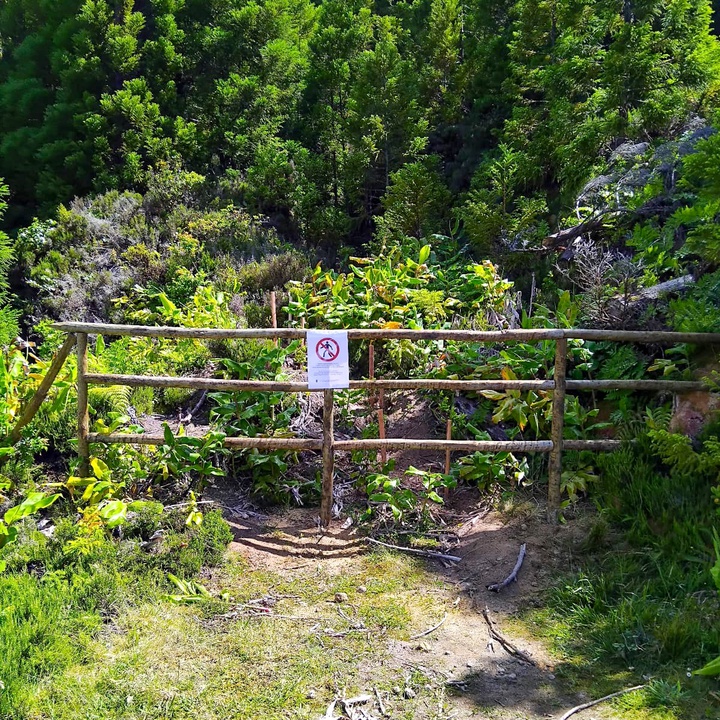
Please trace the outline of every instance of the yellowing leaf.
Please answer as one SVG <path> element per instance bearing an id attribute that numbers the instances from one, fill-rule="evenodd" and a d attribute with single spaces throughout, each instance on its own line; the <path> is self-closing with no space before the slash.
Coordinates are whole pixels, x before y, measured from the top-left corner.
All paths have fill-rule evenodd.
<path id="1" fill-rule="evenodd" d="M 481 395 L 487 399 L 496 400 L 501 400 L 505 398 L 505 394 L 492 390 L 485 390 L 481 391 Z"/>
<path id="2" fill-rule="evenodd" d="M 93 457 L 90 461 L 90 465 L 96 478 L 101 479 L 105 479 L 110 476 L 110 472 L 109 468 L 104 461 L 98 458 Z"/>

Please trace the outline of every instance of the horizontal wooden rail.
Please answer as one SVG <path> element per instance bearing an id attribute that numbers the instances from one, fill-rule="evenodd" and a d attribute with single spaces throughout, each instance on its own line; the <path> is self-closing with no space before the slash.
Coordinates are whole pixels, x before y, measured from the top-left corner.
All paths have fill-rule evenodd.
<path id="1" fill-rule="evenodd" d="M 85 376 L 88 383 L 100 385 L 120 385 L 134 387 L 173 387 L 234 392 L 250 391 L 259 392 L 323 392 L 309 387 L 307 383 L 299 382 L 239 380 L 191 377 L 165 376 L 145 376 L 89 373 Z M 350 381 L 350 389 L 374 390 L 379 389 L 418 390 L 422 389 L 479 391 L 486 390 L 552 390 L 554 386 L 553 380 L 450 380 L 444 379 L 434 380 L 415 379 L 411 380 L 360 380 Z"/>
<path id="2" fill-rule="evenodd" d="M 554 341 L 556 349 L 553 378 L 527 380 L 373 379 L 351 380 L 349 388 L 368 391 L 375 397 L 382 397 L 385 390 L 508 391 L 516 389 L 553 392 L 552 439 L 529 441 L 483 441 L 431 439 L 384 438 L 383 426 L 380 422 L 380 439 L 335 440 L 333 431 L 334 391 L 324 390 L 323 439 L 275 437 L 225 437 L 224 447 L 243 449 L 303 451 L 323 451 L 323 484 L 321 522 L 328 525 L 333 500 L 332 485 L 334 453 L 340 451 L 403 449 L 445 451 L 447 459 L 451 451 L 474 452 L 550 452 L 548 510 L 550 519 L 556 518 L 560 507 L 561 469 L 560 457 L 563 450 L 613 451 L 622 445 L 619 440 L 564 440 L 563 424 L 566 391 L 615 391 L 620 390 L 666 392 L 710 391 L 710 387 L 698 381 L 645 380 L 566 380 L 568 340 L 606 341 L 610 342 L 720 345 L 720 333 L 680 333 L 676 332 L 546 328 L 495 331 L 477 330 L 354 328 L 347 330 L 349 340 L 389 341 L 394 340 L 490 343 Z M 66 322 L 54 324 L 55 329 L 70 333 L 33 399 L 9 437 L 13 442 L 20 438 L 22 429 L 32 418 L 51 386 L 54 378 L 74 345 L 78 347 L 78 447 L 81 458 L 80 473 L 87 472 L 90 443 L 154 445 L 165 445 L 164 435 L 115 433 L 111 434 L 90 433 L 88 427 L 87 389 L 89 385 L 120 385 L 132 387 L 172 387 L 233 392 L 313 392 L 306 382 L 286 381 L 236 380 L 217 378 L 124 375 L 87 372 L 87 335 L 96 335 L 209 340 L 253 339 L 306 339 L 306 330 L 302 328 L 243 328 L 233 329 L 169 327 Z"/>
<path id="3" fill-rule="evenodd" d="M 436 450 L 496 452 L 549 452 L 553 445 L 552 441 L 477 441 L 453 440 L 416 439 L 388 438 L 384 439 L 370 439 L 339 441 L 333 443 L 334 450 L 341 451 L 375 450 L 386 449 Z"/>
<path id="4" fill-rule="evenodd" d="M 524 342 L 565 339 L 575 339 L 639 343 L 669 343 L 720 344 L 720 333 L 690 333 L 658 331 L 626 331 L 583 329 L 517 329 L 497 331 L 465 330 L 421 330 L 369 328 L 367 329 L 347 329 L 348 339 L 385 340 L 441 340 L 471 342 Z M 121 325 L 97 323 L 62 322 L 54 324 L 54 328 L 65 332 L 122 336 L 176 338 L 217 339 L 264 338 L 304 339 L 307 330 L 296 328 L 245 328 L 241 329 L 187 328 L 160 326 Z"/>
<path id="5" fill-rule="evenodd" d="M 579 339 L 593 341 L 600 341 L 659 344 L 671 343 L 708 344 L 720 344 L 720 333 L 696 333 L 665 331 L 626 331 L 591 329 L 567 329 L 563 331 L 565 339 Z"/>
<path id="6" fill-rule="evenodd" d="M 250 328 L 228 329 L 206 328 L 185 328 L 160 326 L 117 325 L 111 324 L 65 322 L 52 325 L 55 329 L 67 332 L 121 336 L 171 338 L 192 338 L 209 340 L 253 338 L 258 339 L 305 339 L 307 330 L 294 328 Z M 453 340 L 471 342 L 498 342 L 537 341 L 561 338 L 564 330 L 544 329 L 494 331 L 459 330 L 420 330 L 367 328 L 369 329 L 347 329 L 348 338 L 352 340 Z"/>
<path id="7" fill-rule="evenodd" d="M 223 442 L 225 447 L 240 449 L 249 448 L 271 450 L 292 450 L 297 451 L 322 449 L 322 439 L 315 439 L 272 437 L 226 437 Z M 87 437 L 90 443 L 111 444 L 129 444 L 158 446 L 167 444 L 164 435 L 156 435 L 136 433 L 113 434 L 91 433 Z"/>
<path id="8" fill-rule="evenodd" d="M 170 387 L 187 388 L 199 390 L 212 390 L 234 392 L 248 391 L 279 392 L 308 392 L 308 383 L 297 382 L 233 380 L 193 377 L 116 375 L 88 373 L 86 377 L 88 383 L 99 385 L 120 385 L 132 387 Z"/>
<path id="9" fill-rule="evenodd" d="M 389 438 L 382 440 L 351 440 L 333 442 L 334 449 L 343 451 L 389 449 L 467 450 L 489 452 L 548 452 L 552 445 L 552 441 L 460 441 Z M 225 447 L 238 448 L 309 450 L 322 450 L 322 440 L 311 438 L 261 437 L 226 437 L 224 441 Z M 158 445 L 167 444 L 164 435 L 133 433 L 114 434 L 90 433 L 88 437 L 89 442 L 104 444 L 121 444 Z M 572 450 L 613 450 L 619 448 L 623 443 L 619 440 L 564 440 L 564 448 Z"/>
<path id="10" fill-rule="evenodd" d="M 466 441 L 387 438 L 383 440 L 376 439 L 362 440 L 334 441 L 333 448 L 337 451 L 375 450 L 384 449 L 405 449 L 498 452 L 549 452 L 552 448 L 552 441 Z M 223 440 L 226 447 L 239 449 L 246 448 L 305 451 L 322 449 L 322 439 L 262 437 L 228 437 Z M 104 444 L 132 444 L 157 446 L 167 444 L 164 435 L 133 433 L 114 434 L 90 433 L 88 437 L 89 442 Z M 615 450 L 623 444 L 618 440 L 564 440 L 564 448 L 571 450 Z"/>
<path id="11" fill-rule="evenodd" d="M 612 440 L 608 439 L 600 440 L 572 440 L 566 439 L 562 441 L 564 450 L 574 450 L 578 451 L 582 450 L 601 451 L 610 451 L 615 450 L 621 447 L 622 443 L 620 440 Z"/>
<path id="12" fill-rule="evenodd" d="M 569 390 L 584 391 L 599 390 L 604 391 L 625 390 L 664 392 L 675 392 L 710 391 L 709 386 L 703 382 L 691 381 L 671 381 L 657 379 L 659 380 L 566 380 L 566 388 Z"/>
<path id="13" fill-rule="evenodd" d="M 106 385 L 120 385 L 134 387 L 171 387 L 234 392 L 319 392 L 323 390 L 311 389 L 305 382 L 237 380 L 175 376 L 151 376 L 87 373 L 84 377 L 89 384 Z M 489 390 L 523 390 L 550 391 L 554 389 L 554 380 L 469 380 L 429 379 L 393 380 L 350 380 L 350 389 L 373 390 L 373 389 L 478 391 Z M 702 382 L 654 380 L 566 380 L 567 390 L 586 391 L 599 390 L 603 391 L 628 390 L 677 392 L 708 391 L 708 386 Z"/>

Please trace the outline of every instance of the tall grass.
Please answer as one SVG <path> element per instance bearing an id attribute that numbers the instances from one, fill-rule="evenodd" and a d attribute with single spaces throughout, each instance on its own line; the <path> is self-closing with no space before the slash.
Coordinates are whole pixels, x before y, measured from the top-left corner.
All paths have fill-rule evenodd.
<path id="1" fill-rule="evenodd" d="M 628 671 L 641 675 L 686 680 L 687 668 L 698 668 L 720 652 L 719 599 L 709 572 L 712 561 L 712 530 L 719 522 L 710 498 L 711 479 L 699 473 L 683 475 L 669 472 L 652 457 L 648 443 L 643 440 L 599 459 L 601 477 L 594 496 L 601 514 L 574 572 L 550 591 L 548 606 L 533 616 L 576 668 L 597 675 Z"/>
<path id="2" fill-rule="evenodd" d="M 17 720 L 24 717 L 24 708 L 39 683 L 68 667 L 91 660 L 96 635 L 125 605 L 150 600 L 169 590 L 166 578 L 167 571 L 189 578 L 203 566 L 218 564 L 232 535 L 219 513 L 210 512 L 201 527 L 191 530 L 185 528 L 182 518 L 178 520 L 167 514 L 162 522 L 167 530 L 162 552 L 149 553 L 141 549 L 140 543 L 159 526 L 140 517 L 126 527 L 124 540 L 120 542 L 106 538 L 93 546 L 89 552 L 80 556 L 66 552 L 67 544 L 77 533 L 77 526 L 68 520 L 60 521 L 53 539 L 49 541 L 29 526 L 24 529 L 22 540 L 7 557 L 10 571 L 0 576 L 0 719 Z"/>

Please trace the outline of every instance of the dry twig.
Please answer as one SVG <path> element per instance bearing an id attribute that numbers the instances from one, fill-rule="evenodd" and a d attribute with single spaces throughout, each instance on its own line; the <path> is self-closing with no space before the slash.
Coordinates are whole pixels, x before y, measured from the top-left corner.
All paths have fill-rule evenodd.
<path id="1" fill-rule="evenodd" d="M 387 715 L 385 707 L 378 689 L 377 687 L 373 687 L 376 696 L 379 708 L 381 715 L 385 716 Z"/>
<path id="2" fill-rule="evenodd" d="M 645 684 L 642 684 L 613 693 L 592 701 L 577 706 L 563 714 L 560 720 L 567 720 L 573 715 L 583 710 L 622 695 L 644 688 Z"/>
<path id="3" fill-rule="evenodd" d="M 491 591 L 498 592 L 513 582 L 516 582 L 518 573 L 523 563 L 526 552 L 526 545 L 524 542 L 520 548 L 519 556 L 512 572 L 506 579 L 499 583 L 488 585 L 487 589 Z"/>
<path id="4" fill-rule="evenodd" d="M 374 538 L 365 538 L 368 542 L 392 549 L 398 550 L 430 558 L 452 562 L 460 562 L 463 558 L 457 556 L 422 550 L 394 545 L 373 539 Z"/>
<path id="5" fill-rule="evenodd" d="M 447 619 L 448 615 L 449 614 L 445 613 L 444 617 L 438 624 L 423 632 L 417 634 L 410 637 L 410 640 L 415 640 L 430 634 L 442 626 Z"/>
<path id="6" fill-rule="evenodd" d="M 488 631 L 491 638 L 499 642 L 502 646 L 510 655 L 519 659 L 529 664 L 534 666 L 536 665 L 535 661 L 505 638 L 497 631 L 489 615 L 489 610 L 486 606 L 482 612 L 484 618 L 488 626 Z"/>

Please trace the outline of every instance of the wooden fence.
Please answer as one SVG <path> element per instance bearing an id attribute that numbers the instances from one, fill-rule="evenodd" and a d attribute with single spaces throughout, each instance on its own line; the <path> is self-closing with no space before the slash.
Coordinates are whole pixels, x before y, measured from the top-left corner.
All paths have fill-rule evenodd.
<path id="1" fill-rule="evenodd" d="M 321 439 L 262 437 L 226 437 L 223 443 L 230 448 L 254 448 L 263 450 L 322 451 L 323 467 L 321 522 L 326 527 L 330 524 L 333 499 L 334 458 L 337 451 L 412 449 L 473 452 L 550 452 L 549 465 L 548 518 L 556 522 L 560 506 L 562 462 L 562 449 L 606 451 L 621 445 L 617 440 L 563 440 L 565 396 L 567 390 L 586 391 L 630 390 L 667 392 L 710 391 L 703 382 L 656 380 L 568 380 L 566 376 L 568 339 L 638 343 L 663 343 L 720 344 L 720 334 L 576 329 L 547 329 L 491 331 L 454 330 L 348 329 L 348 340 L 435 340 L 492 343 L 555 341 L 556 347 L 553 380 L 470 380 L 424 379 L 352 380 L 349 388 L 371 391 L 432 389 L 456 391 L 509 390 L 543 390 L 553 392 L 551 439 L 535 441 L 481 441 L 392 438 L 337 441 L 334 436 L 334 390 L 324 390 L 323 434 Z M 40 407 L 61 367 L 75 346 L 77 354 L 78 424 L 78 450 L 81 461 L 80 473 L 87 475 L 91 443 L 165 444 L 164 436 L 140 434 L 100 434 L 89 432 L 88 385 L 120 385 L 134 387 L 172 387 L 235 392 L 246 391 L 312 392 L 306 383 L 296 382 L 213 379 L 209 378 L 102 374 L 88 372 L 88 335 L 120 336 L 214 340 L 247 338 L 282 339 L 305 338 L 306 330 L 282 328 L 258 329 L 218 329 L 138 326 L 65 322 L 53 326 L 69 335 L 56 355 L 45 377 L 8 438 L 14 443 L 20 439 L 22 431 Z"/>

